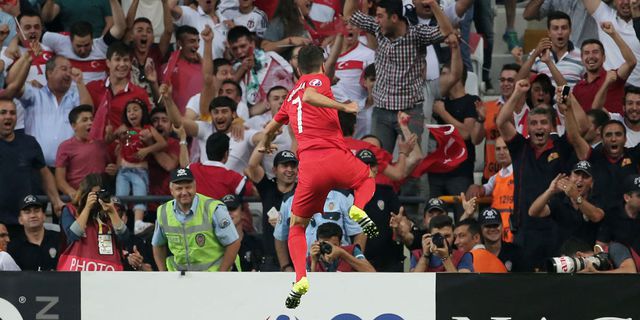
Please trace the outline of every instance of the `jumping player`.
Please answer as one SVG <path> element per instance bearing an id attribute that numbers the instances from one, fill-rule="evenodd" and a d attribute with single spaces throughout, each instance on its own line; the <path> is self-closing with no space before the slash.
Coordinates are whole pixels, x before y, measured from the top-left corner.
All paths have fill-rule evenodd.
<path id="1" fill-rule="evenodd" d="M 354 189 L 354 205 L 350 208 L 349 216 L 361 225 L 365 233 L 370 237 L 378 235 L 377 228 L 362 209 L 375 193 L 375 181 L 368 166 L 357 159 L 345 144 L 338 119 L 338 110 L 354 114 L 359 110 L 356 102 L 344 104 L 335 101 L 331 89 L 330 79 L 324 74 L 323 51 L 317 46 L 305 46 L 299 51 L 298 70 L 302 75 L 271 122 L 264 129 L 264 136 L 258 147 L 260 151 L 271 152 L 276 148 L 271 144 L 278 130 L 284 125 L 289 124 L 298 142 L 299 176 L 294 196 L 288 241 L 289 250 L 296 273 L 296 281 L 285 303 L 287 308 L 295 308 L 299 305 L 301 296 L 307 292 L 309 285 L 306 276 L 306 249 L 305 229 L 314 213 L 321 212 L 328 192 L 332 189 Z"/>

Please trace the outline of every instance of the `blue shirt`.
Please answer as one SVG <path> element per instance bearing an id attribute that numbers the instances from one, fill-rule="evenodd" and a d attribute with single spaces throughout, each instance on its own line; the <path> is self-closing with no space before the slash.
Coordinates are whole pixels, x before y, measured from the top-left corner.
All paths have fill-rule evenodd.
<path id="1" fill-rule="evenodd" d="M 462 257 L 457 266 L 456 264 L 456 269 L 467 269 L 474 273 L 473 260 L 471 253 L 465 252 Z M 435 268 L 439 267 L 443 264 L 442 259 L 435 255 L 431 255 L 429 261 L 429 268 Z M 415 268 L 418 262 L 415 256 L 412 254 L 410 258 L 410 268 Z"/>
<path id="2" fill-rule="evenodd" d="M 227 209 L 225 205 L 218 205 L 214 212 L 212 225 L 214 233 L 220 243 L 224 246 L 228 245 L 239 239 L 239 236 Z M 183 212 L 176 203 L 176 200 L 171 200 L 173 205 L 173 213 L 178 221 L 183 224 L 193 218 L 194 213 L 197 209 L 199 201 L 197 194 L 194 198 L 192 205 L 188 212 Z M 167 240 L 166 235 L 162 229 L 159 222 L 155 224 L 155 230 L 152 239 L 152 246 L 163 246 L 167 244 Z"/>
<path id="3" fill-rule="evenodd" d="M 65 94 L 59 104 L 56 98 L 47 86 L 38 89 L 26 82 L 24 89 L 24 93 L 19 99 L 25 110 L 25 132 L 30 135 L 34 136 L 41 146 L 47 166 L 54 167 L 57 150 L 60 144 L 74 135 L 68 119 L 68 114 L 72 109 L 80 104 L 80 99 L 77 87 L 74 82 Z"/>
<path id="4" fill-rule="evenodd" d="M 353 203 L 353 198 L 351 195 L 347 196 L 340 192 L 332 190 L 328 195 L 324 205 L 324 209 L 322 213 L 315 213 L 306 229 L 307 252 L 313 242 L 317 241 L 317 230 L 318 226 L 327 222 L 332 222 L 337 224 L 341 227 L 343 234 L 341 245 L 350 245 L 352 241 L 349 237 L 362 233 L 361 227 L 349 217 L 348 213 Z M 291 213 L 291 206 L 293 202 L 293 195 L 283 201 L 280 211 L 280 216 L 274 230 L 274 238 L 283 241 L 287 241 L 289 232 L 289 224 Z"/>

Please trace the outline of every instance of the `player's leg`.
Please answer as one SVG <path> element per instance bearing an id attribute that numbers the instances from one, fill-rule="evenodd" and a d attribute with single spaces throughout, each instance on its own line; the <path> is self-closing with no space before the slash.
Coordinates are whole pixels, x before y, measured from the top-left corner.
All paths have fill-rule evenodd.
<path id="1" fill-rule="evenodd" d="M 372 177 L 366 179 L 358 186 L 354 190 L 354 205 L 350 208 L 349 213 L 350 218 L 358 223 L 362 228 L 364 233 L 369 237 L 376 237 L 379 233 L 375 223 L 371 220 L 363 209 L 366 204 L 370 201 L 375 191 L 375 179 Z"/>
<path id="2" fill-rule="evenodd" d="M 305 234 L 305 230 L 310 220 L 309 218 L 300 217 L 295 214 L 295 212 L 292 212 L 288 240 L 288 245 L 289 251 L 296 275 L 296 280 L 290 293 L 286 300 L 285 304 L 287 308 L 295 308 L 299 305 L 301 297 L 308 291 L 309 286 L 306 274 L 306 257 L 307 247 Z"/>

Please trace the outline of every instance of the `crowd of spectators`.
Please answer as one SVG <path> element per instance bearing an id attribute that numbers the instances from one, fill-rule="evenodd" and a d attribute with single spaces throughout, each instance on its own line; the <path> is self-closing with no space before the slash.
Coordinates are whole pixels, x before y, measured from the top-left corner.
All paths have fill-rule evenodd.
<path id="1" fill-rule="evenodd" d="M 271 155 L 258 151 L 264 127 L 274 117 L 299 78 L 298 55 L 301 47 L 315 45 L 325 50 L 324 72 L 330 80 L 335 101 L 358 104 L 357 114 L 339 113 L 345 146 L 376 175 L 376 193 L 364 209 L 379 228 L 379 235 L 370 239 L 346 213 L 353 204 L 352 190 L 333 190 L 326 196 L 324 210 L 314 215 L 306 231 L 309 271 L 403 272 L 408 263 L 412 272 L 493 272 L 543 271 L 547 259 L 562 255 L 583 257 L 611 248 L 612 272 L 640 271 L 640 103 L 640 0 L 529 0 L 523 18 L 546 20 L 547 34 L 526 57 L 501 66 L 492 66 L 493 18 L 489 0 L 19 0 L 0 3 L 0 178 L 0 270 L 128 270 L 293 271 L 287 245 L 291 207 L 298 174 L 297 143 L 291 126 L 283 126 L 274 141 L 279 149 Z M 489 91 L 491 68 L 500 68 L 497 99 L 472 95 L 465 90 L 468 75 L 475 72 Z M 470 21 L 485 40 L 485 63 L 479 71 L 470 64 Z M 516 58 L 523 54 L 514 27 L 515 0 L 505 1 L 508 22 L 503 38 Z M 424 199 L 423 214 L 402 205 L 399 194 L 420 194 Z M 451 164 L 450 146 L 457 145 L 465 155 Z M 167 203 L 146 202 L 145 196 L 172 196 Z M 126 204 L 119 197 L 135 195 L 141 200 Z M 476 162 L 483 163 L 480 180 L 473 167 Z M 476 159 L 476 145 L 484 149 L 484 159 Z M 584 272 L 602 272 L 588 262 Z M 248 205 L 248 197 L 259 197 L 259 205 Z"/>

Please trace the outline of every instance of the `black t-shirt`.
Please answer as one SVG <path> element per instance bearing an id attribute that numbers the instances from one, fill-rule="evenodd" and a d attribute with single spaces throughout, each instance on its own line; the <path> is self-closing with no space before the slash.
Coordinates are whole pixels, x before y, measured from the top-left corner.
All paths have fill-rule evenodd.
<path id="1" fill-rule="evenodd" d="M 551 181 L 560 173 L 567 171 L 569 159 L 573 157 L 573 149 L 564 136 L 550 135 L 550 147 L 538 155 L 531 145 L 530 140 L 525 138 L 520 134 L 516 134 L 507 144 L 512 159 L 514 178 L 514 212 L 511 216 L 513 228 L 543 229 L 547 230 L 553 228 L 553 222 L 550 217 L 542 218 L 535 218 L 528 215 L 529 208 L 535 199 L 547 189 Z"/>
<path id="2" fill-rule="evenodd" d="M 19 206 L 23 198 L 29 194 L 37 194 L 39 190 L 40 176 L 39 170 L 45 166 L 44 157 L 40 146 L 33 136 L 20 133 L 16 133 L 13 141 L 8 142 L 4 140 L 0 140 L 0 182 L 0 220 L 7 224 L 14 225 L 18 225 Z"/>
<path id="3" fill-rule="evenodd" d="M 58 250 L 60 243 L 60 236 L 59 232 L 49 230 L 45 230 L 44 237 L 41 244 L 37 245 L 29 242 L 24 234 L 23 235 L 11 241 L 8 246 L 8 251 L 18 265 L 22 270 L 41 271 L 55 271 L 60 253 Z"/>
<path id="4" fill-rule="evenodd" d="M 559 228 L 558 231 L 558 244 L 557 249 L 559 249 L 565 241 L 571 238 L 575 238 L 585 242 L 591 246 L 595 244 L 596 239 L 600 223 L 595 223 L 587 220 L 583 217 L 583 213 L 572 206 L 570 199 L 566 197 L 564 193 L 557 193 L 549 200 L 550 216 L 556 222 Z M 590 202 L 597 207 L 600 207 L 597 203 Z"/>
<path id="5" fill-rule="evenodd" d="M 520 250 L 518 246 L 512 243 L 502 242 L 501 249 L 498 257 L 503 263 L 509 272 L 517 272 L 524 271 L 524 265 L 522 261 L 522 256 Z"/>
<path id="6" fill-rule="evenodd" d="M 458 121 L 463 123 L 465 119 L 470 118 L 476 119 L 478 115 L 476 109 L 475 102 L 481 99 L 478 96 L 466 94 L 465 96 L 455 99 L 448 99 L 444 100 L 446 111 Z M 475 160 L 475 147 L 469 138 L 464 141 L 467 149 L 468 154 L 467 158 L 459 167 L 443 175 L 450 177 L 465 176 L 473 177 L 474 164 Z M 439 124 L 447 124 L 443 120 L 436 116 L 435 117 Z"/>
<path id="7" fill-rule="evenodd" d="M 605 216 L 598 233 L 597 240 L 607 243 L 611 241 L 615 241 L 627 246 L 631 246 L 639 242 L 640 242 L 640 215 L 635 218 L 632 218 L 627 215 L 624 209 L 624 205 L 619 203 L 618 205 L 609 209 L 605 210 Z"/>
<path id="8" fill-rule="evenodd" d="M 592 164 L 593 179 L 594 183 L 593 188 L 593 199 L 597 199 L 598 203 L 617 205 L 621 200 L 624 192 L 621 181 L 624 181 L 624 178 L 630 175 L 639 173 L 638 166 L 640 163 L 640 145 L 633 148 L 625 148 L 623 157 L 613 163 L 605 154 L 601 144 L 597 148 L 593 149 L 588 160 Z"/>
<path id="9" fill-rule="evenodd" d="M 266 174 L 265 174 L 261 180 L 257 183 L 255 185 L 261 198 L 262 208 L 263 208 L 262 223 L 262 240 L 264 247 L 264 256 L 275 256 L 274 238 L 273 236 L 274 228 L 268 221 L 268 217 L 267 212 L 273 208 L 279 211 L 283 198 L 284 194 L 278 190 L 275 178 L 269 179 Z"/>
<path id="10" fill-rule="evenodd" d="M 391 186 L 385 185 L 377 184 L 375 193 L 370 201 L 365 205 L 364 210 L 379 229 L 379 236 L 367 239 L 367 244 L 365 248 L 365 255 L 369 261 L 377 270 L 382 271 L 390 263 L 396 263 L 403 260 L 403 247 L 392 239 L 393 232 L 389 225 L 391 211 L 398 214 L 400 206 L 400 202 L 397 195 Z"/>

